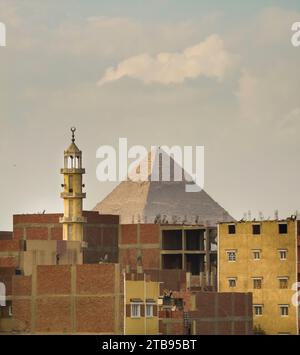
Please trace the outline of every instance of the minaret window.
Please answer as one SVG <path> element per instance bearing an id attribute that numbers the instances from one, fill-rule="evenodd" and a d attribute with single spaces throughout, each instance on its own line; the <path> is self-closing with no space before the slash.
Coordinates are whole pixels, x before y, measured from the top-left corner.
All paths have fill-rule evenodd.
<path id="1" fill-rule="evenodd" d="M 74 201 L 70 200 L 69 205 L 69 216 L 72 217 L 73 215 L 73 202 Z"/>
<path id="2" fill-rule="evenodd" d="M 69 224 L 68 227 L 68 240 L 72 240 L 73 229 L 73 225 L 71 224 Z"/>
<path id="3" fill-rule="evenodd" d="M 72 193 L 73 193 L 73 177 L 71 174 L 69 177 L 69 192 Z"/>

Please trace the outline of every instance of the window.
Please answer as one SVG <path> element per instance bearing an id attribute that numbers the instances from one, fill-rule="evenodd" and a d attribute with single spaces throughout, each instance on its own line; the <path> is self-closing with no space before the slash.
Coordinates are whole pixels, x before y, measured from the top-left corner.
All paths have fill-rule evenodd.
<path id="1" fill-rule="evenodd" d="M 73 200 L 69 200 L 69 216 L 72 217 L 73 217 Z"/>
<path id="2" fill-rule="evenodd" d="M 227 251 L 227 255 L 228 261 L 233 262 L 237 261 L 236 260 L 236 252 L 234 251 Z"/>
<path id="3" fill-rule="evenodd" d="M 279 234 L 287 234 L 288 232 L 288 228 L 287 223 L 281 223 L 278 225 L 279 229 Z"/>
<path id="4" fill-rule="evenodd" d="M 261 233 L 261 225 L 259 224 L 253 224 L 252 227 L 252 234 L 255 235 L 260 235 Z"/>
<path id="5" fill-rule="evenodd" d="M 252 254 L 253 252 L 253 259 L 256 260 L 260 260 L 261 258 L 261 251 L 259 250 L 253 250 Z"/>
<path id="6" fill-rule="evenodd" d="M 230 288 L 232 288 L 236 287 L 236 278 L 228 278 L 228 284 Z"/>
<path id="7" fill-rule="evenodd" d="M 285 249 L 281 249 L 283 250 L 279 250 L 279 254 L 280 260 L 286 260 L 287 258 L 287 250 Z"/>
<path id="8" fill-rule="evenodd" d="M 263 306 L 261 305 L 253 305 L 254 313 L 254 315 L 259 316 L 261 316 L 263 313 Z"/>
<path id="9" fill-rule="evenodd" d="M 141 314 L 140 310 L 141 306 L 140 308 L 141 305 L 136 303 L 137 304 L 131 304 L 131 318 L 140 318 L 140 312 Z"/>
<path id="10" fill-rule="evenodd" d="M 282 289 L 287 289 L 288 287 L 288 277 L 280 277 L 278 278 L 279 282 L 279 288 Z"/>
<path id="11" fill-rule="evenodd" d="M 261 289 L 262 287 L 262 278 L 253 278 L 253 288 L 256 289 Z"/>
<path id="12" fill-rule="evenodd" d="M 153 317 L 153 304 L 146 304 L 146 317 L 151 318 L 149 317 Z"/>
<path id="13" fill-rule="evenodd" d="M 71 175 L 69 175 L 69 192 L 72 193 L 73 193 L 73 176 Z"/>
<path id="14" fill-rule="evenodd" d="M 287 305 L 279 305 L 280 315 L 283 316 L 288 316 L 289 312 L 289 306 Z"/>
<path id="15" fill-rule="evenodd" d="M 229 225 L 228 226 L 228 234 L 235 234 L 236 232 L 236 228 L 235 224 L 231 224 Z"/>
<path id="16" fill-rule="evenodd" d="M 68 224 L 68 239 L 71 240 L 72 240 L 73 229 L 73 225 L 72 224 Z"/>

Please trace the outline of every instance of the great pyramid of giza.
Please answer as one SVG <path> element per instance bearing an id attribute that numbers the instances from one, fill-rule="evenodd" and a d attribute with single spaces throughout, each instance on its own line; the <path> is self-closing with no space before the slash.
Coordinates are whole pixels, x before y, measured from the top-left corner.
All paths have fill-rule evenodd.
<path id="1" fill-rule="evenodd" d="M 142 223 L 183 224 L 200 224 L 214 226 L 219 222 L 231 222 L 235 219 L 222 207 L 207 194 L 203 189 L 198 192 L 186 192 L 186 185 L 187 181 L 184 174 L 186 172 L 180 166 L 183 176 L 182 181 L 174 181 L 174 169 L 178 168 L 178 164 L 169 156 L 171 168 L 171 181 L 162 181 L 160 173 L 159 181 L 151 181 L 150 176 L 153 172 L 154 166 L 158 163 L 160 172 L 164 153 L 160 150 L 159 154 L 151 152 L 145 160 L 149 163 L 149 181 L 122 181 L 111 193 L 95 206 L 94 211 L 98 211 L 103 214 L 113 214 L 120 215 L 120 220 L 121 224 Z M 139 171 L 141 165 L 137 165 L 136 171 Z M 152 159 L 150 159 L 152 153 Z"/>

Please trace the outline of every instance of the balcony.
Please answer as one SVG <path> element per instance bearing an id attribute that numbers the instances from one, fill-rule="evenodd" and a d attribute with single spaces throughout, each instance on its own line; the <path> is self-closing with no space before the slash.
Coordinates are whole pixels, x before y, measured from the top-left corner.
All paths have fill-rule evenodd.
<path id="1" fill-rule="evenodd" d="M 68 192 L 63 192 L 60 194 L 61 198 L 86 198 L 86 193 L 82 193 Z"/>
<path id="2" fill-rule="evenodd" d="M 85 223 L 87 222 L 87 218 L 82 216 L 80 217 L 60 217 L 59 222 L 62 223 Z"/>
<path id="3" fill-rule="evenodd" d="M 60 168 L 60 173 L 63 174 L 85 174 L 85 169 L 81 168 L 62 168 L 61 170 Z"/>

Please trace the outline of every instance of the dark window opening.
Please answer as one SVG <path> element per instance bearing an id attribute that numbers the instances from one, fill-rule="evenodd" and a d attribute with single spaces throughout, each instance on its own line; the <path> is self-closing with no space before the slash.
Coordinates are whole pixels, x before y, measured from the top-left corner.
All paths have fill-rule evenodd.
<path id="1" fill-rule="evenodd" d="M 167 255 L 162 255 L 162 268 L 165 269 L 182 269 L 182 255 L 180 254 L 169 254 Z"/>
<path id="2" fill-rule="evenodd" d="M 162 233 L 162 248 L 165 250 L 182 250 L 182 231 L 180 230 L 164 230 Z"/>
<path id="3" fill-rule="evenodd" d="M 204 230 L 186 230 L 185 232 L 186 250 L 204 250 Z"/>
<path id="4" fill-rule="evenodd" d="M 176 298 L 174 301 L 175 305 L 177 309 L 177 310 L 181 310 L 181 312 L 184 308 L 184 303 L 183 299 L 179 298 Z"/>
<path id="5" fill-rule="evenodd" d="M 186 269 L 189 273 L 190 271 L 192 275 L 198 275 L 205 270 L 204 263 L 204 255 L 194 254 L 188 254 L 190 255 L 186 255 Z"/>
<path id="6" fill-rule="evenodd" d="M 217 254 L 210 254 L 210 263 L 211 267 L 215 267 L 216 269 L 217 265 Z"/>
<path id="7" fill-rule="evenodd" d="M 288 232 L 288 227 L 286 223 L 282 223 L 278 225 L 279 227 L 279 234 L 287 234 Z"/>
<path id="8" fill-rule="evenodd" d="M 235 234 L 236 232 L 236 226 L 234 225 L 228 225 L 228 234 Z"/>
<path id="9" fill-rule="evenodd" d="M 261 226 L 257 224 L 253 225 L 252 226 L 252 234 L 255 235 L 260 235 L 261 233 Z"/>

